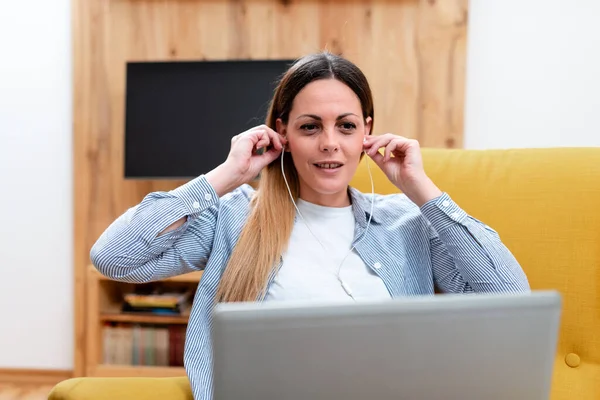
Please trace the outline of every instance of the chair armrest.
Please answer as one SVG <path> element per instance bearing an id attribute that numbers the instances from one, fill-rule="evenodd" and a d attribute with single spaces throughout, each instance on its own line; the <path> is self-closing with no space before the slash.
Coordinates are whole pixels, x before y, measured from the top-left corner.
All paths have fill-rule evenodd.
<path id="1" fill-rule="evenodd" d="M 194 400 L 187 377 L 154 378 L 138 377 L 129 377 L 125 378 L 119 377 L 108 378 L 102 377 L 84 377 L 68 379 L 57 384 L 49 393 L 48 400 L 133 400 L 137 399 L 152 400 Z"/>

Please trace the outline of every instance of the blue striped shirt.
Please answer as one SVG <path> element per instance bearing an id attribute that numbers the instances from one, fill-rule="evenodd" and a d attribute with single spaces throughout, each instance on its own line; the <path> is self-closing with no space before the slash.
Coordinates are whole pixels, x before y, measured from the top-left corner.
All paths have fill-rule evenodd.
<path id="1" fill-rule="evenodd" d="M 129 209 L 108 227 L 91 249 L 91 261 L 101 273 L 114 280 L 136 283 L 153 281 L 198 270 L 204 271 L 195 296 L 187 330 L 184 361 L 195 399 L 212 399 L 211 315 L 218 283 L 249 213 L 249 203 L 254 190 L 250 185 L 244 185 L 220 198 L 203 175 L 171 191 L 150 193 L 137 205 Z M 493 229 L 466 213 L 445 193 L 419 208 L 403 194 L 375 195 L 372 219 L 367 234 L 363 238 L 371 209 L 371 195 L 349 188 L 355 220 L 354 243 L 357 254 L 384 282 L 392 297 L 434 294 L 435 288 L 445 293 L 478 293 L 530 291 L 528 280 L 519 264 Z M 181 227 L 158 236 L 167 227 L 184 216 L 187 220 Z"/>

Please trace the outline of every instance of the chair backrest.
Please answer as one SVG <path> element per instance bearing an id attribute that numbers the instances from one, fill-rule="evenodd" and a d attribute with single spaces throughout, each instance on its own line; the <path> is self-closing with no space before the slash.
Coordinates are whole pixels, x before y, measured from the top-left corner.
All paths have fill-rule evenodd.
<path id="1" fill-rule="evenodd" d="M 552 399 L 600 399 L 600 148 L 553 148 L 546 149 L 465 150 L 423 149 L 424 166 L 429 177 L 467 212 L 495 229 L 523 267 L 533 289 L 556 289 L 562 293 L 563 305 L 560 335 L 554 371 Z M 370 160 L 377 193 L 389 193 L 398 192 L 376 165 Z M 351 184 L 364 192 L 370 192 L 371 188 L 364 158 Z"/>

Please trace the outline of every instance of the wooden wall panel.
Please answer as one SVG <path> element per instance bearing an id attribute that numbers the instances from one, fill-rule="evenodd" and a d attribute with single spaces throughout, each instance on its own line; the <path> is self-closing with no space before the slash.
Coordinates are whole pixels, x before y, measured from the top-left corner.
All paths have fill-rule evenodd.
<path id="1" fill-rule="evenodd" d="M 462 147 L 467 21 L 467 0 L 196 0 L 73 0 L 75 227 L 75 374 L 82 374 L 85 357 L 85 328 L 83 309 L 85 268 L 89 263 L 89 250 L 101 232 L 125 209 L 137 203 L 151 190 L 169 190 L 183 181 L 127 181 L 123 179 L 123 149 L 125 62 L 130 61 L 265 58 L 293 58 L 325 49 L 342 54 L 358 64 L 370 80 L 375 98 L 375 133 L 391 132 L 419 139 L 423 147 Z"/>

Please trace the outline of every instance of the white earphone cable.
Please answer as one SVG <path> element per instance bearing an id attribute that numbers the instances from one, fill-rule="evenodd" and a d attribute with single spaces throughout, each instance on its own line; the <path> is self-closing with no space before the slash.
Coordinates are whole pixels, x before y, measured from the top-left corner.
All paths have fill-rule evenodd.
<path id="1" fill-rule="evenodd" d="M 373 213 L 375 192 L 374 191 L 374 183 L 366 151 L 362 150 L 367 158 L 366 162 L 371 184 L 371 205 L 369 217 L 365 231 L 361 238 L 347 253 L 342 260 L 335 273 L 335 275 L 344 290 L 348 296 L 354 299 L 351 288 L 341 279 L 341 269 L 346 259 L 356 247 L 366 236 L 369 228 Z M 327 250 L 323 244 L 311 229 L 298 208 L 291 192 L 284 170 L 284 162 L 283 162 L 285 150 L 282 150 L 281 157 L 281 171 L 292 202 L 296 210 L 309 231 L 327 254 Z"/>

